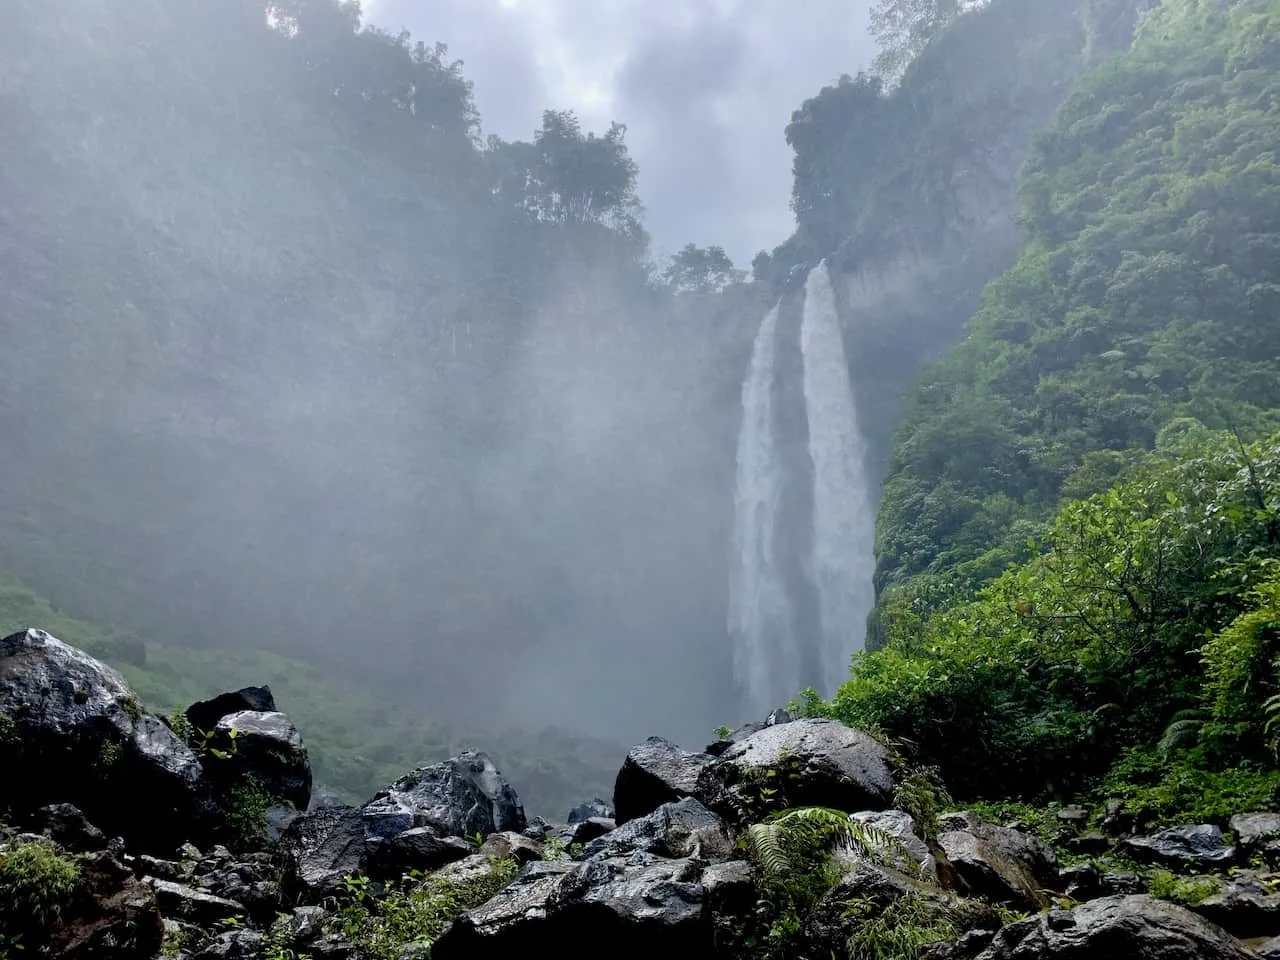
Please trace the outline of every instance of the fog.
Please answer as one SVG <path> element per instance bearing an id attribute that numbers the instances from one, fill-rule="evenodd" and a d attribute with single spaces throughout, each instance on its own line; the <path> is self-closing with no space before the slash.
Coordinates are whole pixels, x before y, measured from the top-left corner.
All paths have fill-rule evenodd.
<path id="1" fill-rule="evenodd" d="M 754 295 L 674 297 L 648 283 L 634 254 L 611 252 L 613 228 L 520 222 L 490 199 L 485 158 L 463 134 L 450 134 L 449 69 L 433 65 L 443 107 L 410 137 L 402 109 L 378 112 L 368 65 L 392 47 L 280 35 L 255 20 L 253 7 L 196 2 L 175 7 L 135 0 L 127 5 L 8 3 L 0 30 L 0 118 L 9 132 L 0 151 L 0 320 L 5 339 L 0 396 L 6 466 L 0 481 L 0 571 L 50 596 L 70 613 L 164 643 L 274 650 L 321 666 L 339 681 L 372 684 L 389 702 L 471 728 L 558 726 L 627 742 L 656 732 L 696 744 L 717 724 L 744 720 L 733 688 L 725 616 L 739 380 L 761 308 Z"/>

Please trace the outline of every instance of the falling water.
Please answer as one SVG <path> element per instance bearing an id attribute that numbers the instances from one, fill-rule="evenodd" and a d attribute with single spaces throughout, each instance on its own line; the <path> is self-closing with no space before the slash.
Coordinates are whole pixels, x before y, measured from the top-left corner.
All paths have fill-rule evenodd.
<path id="1" fill-rule="evenodd" d="M 735 678 L 743 689 L 746 707 L 760 714 L 793 695 L 800 686 L 791 631 L 790 606 L 774 552 L 774 532 L 780 497 L 781 479 L 774 432 L 772 387 L 775 373 L 776 334 L 780 303 L 765 315 L 754 343 L 750 367 L 742 389 L 743 414 L 738 445 L 735 502 L 735 552 L 730 584 L 728 626 L 733 645 Z"/>
<path id="2" fill-rule="evenodd" d="M 814 477 L 814 552 L 813 573 L 818 590 L 823 637 L 822 642 L 823 685 L 828 693 L 847 676 L 849 654 L 863 645 L 866 617 L 874 601 L 872 592 L 874 517 L 866 474 L 864 444 L 851 391 L 842 336 L 828 269 L 825 261 L 808 274 L 800 337 L 804 371 L 803 383 L 809 430 L 809 448 Z"/>

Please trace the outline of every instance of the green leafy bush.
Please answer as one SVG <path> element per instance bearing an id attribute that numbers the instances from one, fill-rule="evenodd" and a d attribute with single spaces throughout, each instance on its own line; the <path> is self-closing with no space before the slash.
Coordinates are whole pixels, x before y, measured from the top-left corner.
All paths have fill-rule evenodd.
<path id="1" fill-rule="evenodd" d="M 84 891 L 80 866 L 72 859 L 62 854 L 50 843 L 43 841 L 21 841 L 0 848 L 0 928 L 11 941 L 19 936 L 26 945 L 33 946 L 44 940 L 67 910 L 71 908 Z"/>

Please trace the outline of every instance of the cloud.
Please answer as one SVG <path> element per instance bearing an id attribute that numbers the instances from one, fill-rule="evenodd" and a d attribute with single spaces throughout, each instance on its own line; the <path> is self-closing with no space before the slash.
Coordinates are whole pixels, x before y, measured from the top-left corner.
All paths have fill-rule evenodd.
<path id="1" fill-rule="evenodd" d="M 588 125 L 600 129 L 614 119 L 627 124 L 629 148 L 640 166 L 640 188 L 657 254 L 672 251 L 687 242 L 722 245 L 742 265 L 760 248 L 772 248 L 790 233 L 791 154 L 782 134 L 792 110 L 842 73 L 853 73 L 869 63 L 875 51 L 866 30 L 870 0 L 682 0 L 678 4 L 639 0 L 376 0 L 365 7 L 372 22 L 391 29 L 406 27 L 419 39 L 444 41 L 463 62 L 487 130 L 509 139 L 530 137 L 544 108 L 574 108 Z"/>

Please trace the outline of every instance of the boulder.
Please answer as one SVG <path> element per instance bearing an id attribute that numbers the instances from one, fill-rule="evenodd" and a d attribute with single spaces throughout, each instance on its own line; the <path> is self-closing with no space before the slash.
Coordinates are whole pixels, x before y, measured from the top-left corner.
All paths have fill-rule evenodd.
<path id="1" fill-rule="evenodd" d="M 389 839 L 371 838 L 365 871 L 381 877 L 397 877 L 412 871 L 431 872 L 473 854 L 469 842 L 457 837 L 442 837 L 430 827 L 415 827 Z"/>
<path id="2" fill-rule="evenodd" d="M 715 756 L 720 756 L 733 744 L 767 727 L 782 723 L 789 723 L 794 719 L 789 712 L 782 708 L 778 708 L 770 712 L 764 721 L 748 723 L 705 747 L 705 753 Z"/>
<path id="3" fill-rule="evenodd" d="M 1242 885 L 1233 883 L 1220 893 L 1205 899 L 1189 907 L 1194 912 L 1239 938 L 1251 938 L 1270 937 L 1280 935 L 1280 895 L 1249 889 Z"/>
<path id="4" fill-rule="evenodd" d="M 365 869 L 371 849 L 360 810 L 352 807 L 327 807 L 301 816 L 288 827 L 276 848 L 286 895 L 315 903 L 336 891 L 342 878 Z"/>
<path id="5" fill-rule="evenodd" d="M 615 819 L 613 807 L 610 803 L 599 798 L 595 798 L 591 802 L 580 804 L 569 812 L 566 822 L 570 827 L 585 820 L 596 818 L 611 820 Z"/>
<path id="6" fill-rule="evenodd" d="M 267 925 L 278 915 L 282 902 L 281 887 L 269 862 L 233 862 L 220 865 L 200 876 L 196 884 L 199 889 L 220 898 L 240 904 L 244 907 L 251 920 L 261 925 Z"/>
<path id="7" fill-rule="evenodd" d="M 1280 960 L 1280 937 L 1274 937 L 1256 946 L 1254 949 L 1256 957 L 1266 960 Z"/>
<path id="8" fill-rule="evenodd" d="M 885 811 L 864 811 L 851 814 L 850 819 L 856 822 L 866 824 L 891 836 L 900 848 L 882 851 L 888 858 L 889 865 L 900 871 L 910 874 L 918 874 L 932 881 L 938 880 L 938 865 L 935 858 L 919 835 L 914 818 L 904 811 L 889 810 Z"/>
<path id="9" fill-rule="evenodd" d="M 699 776 L 712 759 L 709 755 L 691 753 L 660 737 L 651 737 L 629 751 L 615 781 L 613 801 L 615 812 L 614 820 L 619 825 L 652 812 L 663 804 L 694 795 Z"/>
<path id="10" fill-rule="evenodd" d="M 1273 850 L 1280 850 L 1280 813 L 1256 812 L 1236 815 L 1229 820 L 1229 828 L 1235 836 L 1235 842 L 1244 858 L 1252 857 L 1255 853 Z"/>
<path id="11" fill-rule="evenodd" d="M 1048 845 L 1034 837 L 1009 828 L 985 822 L 970 811 L 943 816 L 940 820 L 938 843 L 949 861 L 960 892 L 972 896 L 983 897 L 1015 908 L 1037 910 L 1047 906 L 1049 901 L 1045 891 L 1057 886 L 1058 874 L 1056 858 Z"/>
<path id="12" fill-rule="evenodd" d="M 221 756 L 210 753 L 205 765 L 209 773 L 234 784 L 248 776 L 258 781 L 272 797 L 284 800 L 298 810 L 308 809 L 311 796 L 312 774 L 307 751 L 295 726 L 285 714 L 277 712 L 239 711 L 219 718 L 209 743 Z"/>
<path id="13" fill-rule="evenodd" d="M 763 812 L 786 806 L 825 806 L 849 812 L 886 809 L 892 798 L 893 784 L 887 749 L 868 734 L 833 720 L 803 719 L 766 727 L 731 745 L 699 774 L 696 795 L 715 811 L 737 821 L 758 819 Z M 762 795 L 764 788 L 775 791 L 771 799 Z"/>
<path id="14" fill-rule="evenodd" d="M 41 630 L 31 629 L 0 639 L 0 722 L 11 731 L 0 739 L 0 806 L 21 817 L 49 803 L 71 803 L 111 836 L 123 836 L 134 850 L 167 853 L 187 838 L 201 838 L 216 826 L 217 815 L 207 780 L 193 751 L 158 718 L 142 709 L 135 694 L 117 671 Z"/>
<path id="15" fill-rule="evenodd" d="M 163 926 L 156 899 L 151 890 L 114 858 L 104 853 L 99 853 L 80 864 L 85 897 L 60 919 L 49 944 L 49 955 L 67 960 L 149 960 L 159 951 L 163 936 Z"/>
<path id="16" fill-rule="evenodd" d="M 192 955 L 192 960 L 259 960 L 263 944 L 263 934 L 249 930 L 234 930 L 222 933 Z"/>
<path id="17" fill-rule="evenodd" d="M 571 846 L 577 844 L 584 845 L 616 829 L 616 822 L 610 819 L 592 818 L 574 824 L 567 840 Z"/>
<path id="18" fill-rule="evenodd" d="M 106 836 L 75 806 L 63 803 L 44 806 L 35 811 L 31 820 L 31 829 L 45 836 L 64 849 L 74 853 L 83 853 L 104 850 L 108 844 Z"/>
<path id="19" fill-rule="evenodd" d="M 468 838 L 508 830 L 520 832 L 527 826 L 524 810 L 517 794 L 484 753 L 468 752 L 440 763 L 416 769 L 381 791 L 360 810 L 370 834 L 388 838 L 414 827 L 429 826 L 441 834 Z"/>
<path id="20" fill-rule="evenodd" d="M 194 703 L 184 711 L 184 715 L 189 724 L 202 735 L 211 733 L 222 718 L 242 711 L 265 712 L 275 712 L 277 708 L 269 686 L 251 686 L 232 692 L 224 693 L 207 700 Z"/>
<path id="21" fill-rule="evenodd" d="M 500 859 L 512 858 L 520 865 L 543 859 L 544 853 L 541 844 L 522 835 L 511 831 L 504 831 L 489 836 L 481 846 L 479 852 L 488 856 Z"/>
<path id="22" fill-rule="evenodd" d="M 1184 908 L 1143 895 L 1097 899 L 1070 911 L 1054 910 L 1040 916 L 1009 925 L 998 932 L 989 947 L 979 955 L 979 960 L 1166 960 L 1248 960 L 1254 955 L 1232 936 Z"/>
<path id="23" fill-rule="evenodd" d="M 677 802 L 665 804 L 646 816 L 630 821 L 585 845 L 581 858 L 624 857 L 638 851 L 669 858 L 695 858 L 705 861 L 728 860 L 735 852 L 734 839 L 726 823 L 695 799 L 687 798 Z"/>
<path id="24" fill-rule="evenodd" d="M 667 960 L 703 960 L 714 953 L 713 930 L 704 887 L 698 881 L 701 868 L 687 860 L 666 860 L 643 853 L 626 859 L 594 859 L 585 863 L 537 862 L 525 867 L 515 881 L 485 904 L 462 915 L 432 947 L 432 960 L 507 960 L 511 957 L 543 954 L 565 960 L 593 960 L 610 945 L 625 945 L 626 954 L 640 956 L 658 955 Z"/>
<path id="25" fill-rule="evenodd" d="M 1227 844 L 1222 831 L 1212 823 L 1171 828 L 1151 836 L 1130 837 L 1121 846 L 1129 855 L 1141 861 L 1185 869 L 1208 868 L 1230 864 L 1236 857 L 1236 848 Z"/>
<path id="26" fill-rule="evenodd" d="M 166 918 L 178 920 L 207 928 L 227 919 L 243 918 L 245 911 L 243 905 L 190 886 L 155 878 L 146 878 L 146 882 L 152 887 L 161 911 Z"/>

